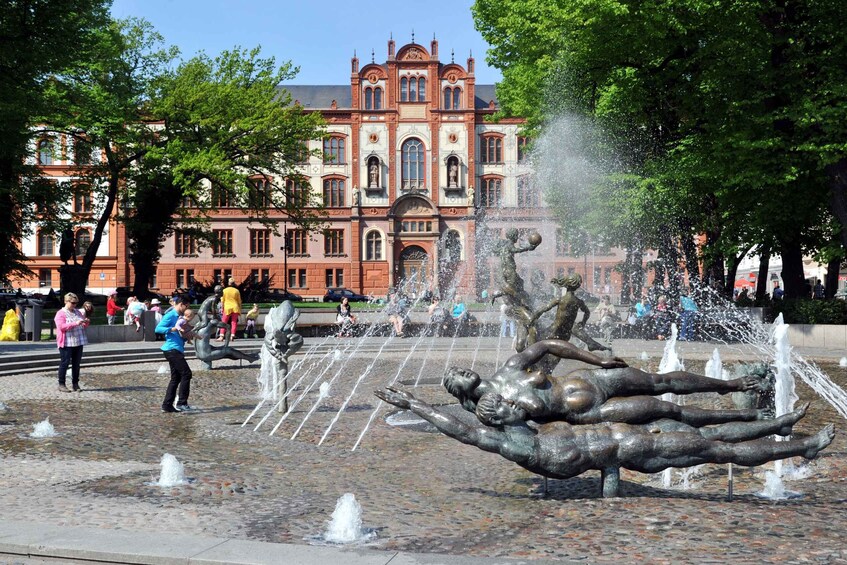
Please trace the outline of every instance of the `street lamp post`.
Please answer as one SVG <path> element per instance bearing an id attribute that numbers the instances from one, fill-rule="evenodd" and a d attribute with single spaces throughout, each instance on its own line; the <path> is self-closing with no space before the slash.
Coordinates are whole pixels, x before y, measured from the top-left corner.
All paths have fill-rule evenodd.
<path id="1" fill-rule="evenodd" d="M 284 285 L 284 292 L 287 293 L 288 291 L 288 278 L 287 259 L 290 247 L 290 240 L 289 233 L 287 229 L 287 223 L 284 223 L 283 235 L 284 239 L 284 244 L 281 250 L 283 251 L 284 265 L 283 279 Z"/>

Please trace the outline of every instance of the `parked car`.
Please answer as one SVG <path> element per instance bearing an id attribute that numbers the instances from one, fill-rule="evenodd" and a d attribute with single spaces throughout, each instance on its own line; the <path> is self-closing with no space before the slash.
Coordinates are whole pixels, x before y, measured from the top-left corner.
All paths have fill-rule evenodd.
<path id="1" fill-rule="evenodd" d="M 303 300 L 302 296 L 280 289 L 269 289 L 268 291 L 260 294 L 260 298 L 256 301 L 280 303 L 287 300 L 293 302 L 300 302 Z"/>
<path id="2" fill-rule="evenodd" d="M 341 302 L 342 298 L 347 298 L 351 302 L 370 302 L 370 297 L 355 292 L 346 288 L 336 288 L 334 289 L 328 289 L 323 300 L 325 302 Z"/>

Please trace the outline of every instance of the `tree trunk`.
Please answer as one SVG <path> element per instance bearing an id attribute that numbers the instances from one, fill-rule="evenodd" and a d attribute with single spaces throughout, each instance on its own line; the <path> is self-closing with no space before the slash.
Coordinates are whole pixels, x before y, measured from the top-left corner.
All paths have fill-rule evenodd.
<path id="1" fill-rule="evenodd" d="M 133 295 L 142 300 L 149 298 L 150 294 L 149 288 L 155 269 L 154 261 L 149 255 L 134 253 L 131 260 L 133 267 L 134 280 L 133 283 Z"/>
<path id="2" fill-rule="evenodd" d="M 696 286 L 700 283 L 701 275 L 700 266 L 695 241 L 690 229 L 686 229 L 682 235 L 682 248 L 685 259 L 686 269 L 688 273 L 689 284 Z"/>
<path id="3" fill-rule="evenodd" d="M 785 240 L 780 242 L 780 252 L 783 263 L 783 268 L 781 274 L 784 285 L 785 298 L 799 298 L 804 297 L 808 298 L 806 291 L 806 284 L 803 267 L 803 258 L 801 246 L 795 238 L 791 240 Z"/>
<path id="4" fill-rule="evenodd" d="M 834 259 L 829 262 L 827 268 L 827 274 L 825 278 L 825 299 L 832 299 L 835 295 L 838 289 L 839 275 L 842 261 L 839 257 L 838 259 Z"/>
<path id="5" fill-rule="evenodd" d="M 768 278 L 770 255 L 770 251 L 769 247 L 765 247 L 761 252 L 756 291 L 756 301 L 763 301 L 769 290 L 768 285 L 769 287 L 770 282 Z"/>
<path id="6" fill-rule="evenodd" d="M 715 253 L 710 258 L 704 266 L 705 274 L 705 282 L 722 295 L 725 295 L 725 281 L 724 258 L 721 254 Z M 711 231 L 706 234 L 707 238 L 706 245 L 716 250 L 714 245 L 718 240 L 720 236 L 720 232 Z"/>
<path id="7" fill-rule="evenodd" d="M 733 297 L 734 287 L 738 266 L 746 253 L 746 252 L 736 256 L 730 257 L 727 266 L 723 295 L 730 300 Z"/>
<path id="8" fill-rule="evenodd" d="M 827 167 L 826 171 L 829 176 L 830 182 L 830 200 L 831 210 L 840 225 L 839 237 L 842 245 L 847 253 L 847 158 Z"/>
<path id="9" fill-rule="evenodd" d="M 59 268 L 60 276 L 60 295 L 63 297 L 66 293 L 71 292 L 77 295 L 81 303 L 85 301 L 84 297 L 90 271 L 90 267 L 88 268 L 80 264 L 64 264 Z"/>

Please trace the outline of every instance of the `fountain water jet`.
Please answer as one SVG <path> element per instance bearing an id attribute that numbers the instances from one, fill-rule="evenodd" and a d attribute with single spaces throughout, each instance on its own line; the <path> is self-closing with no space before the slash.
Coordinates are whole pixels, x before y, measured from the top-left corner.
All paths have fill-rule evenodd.
<path id="1" fill-rule="evenodd" d="M 346 544 L 366 541 L 375 537 L 375 532 L 365 530 L 362 526 L 362 507 L 352 493 L 346 493 L 338 499 L 330 521 L 323 536 L 323 540 L 331 543 Z"/>
<path id="2" fill-rule="evenodd" d="M 53 425 L 49 421 L 49 417 L 44 420 L 33 425 L 33 431 L 29 435 L 33 438 L 46 438 L 55 437 L 58 435 L 55 430 Z"/>
<path id="3" fill-rule="evenodd" d="M 161 487 L 170 487 L 182 485 L 188 483 L 185 474 L 184 466 L 173 454 L 165 453 L 162 457 L 160 464 L 161 468 L 159 480 L 154 484 Z"/>

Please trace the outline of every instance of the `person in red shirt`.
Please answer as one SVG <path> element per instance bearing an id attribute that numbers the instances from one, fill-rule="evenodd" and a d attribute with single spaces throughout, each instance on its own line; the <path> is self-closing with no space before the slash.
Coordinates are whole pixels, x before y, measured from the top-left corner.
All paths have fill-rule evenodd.
<path id="1" fill-rule="evenodd" d="M 119 307 L 116 302 L 117 291 L 112 291 L 110 294 L 106 304 L 107 316 L 108 325 L 114 325 L 115 318 L 118 312 L 123 311 L 123 308 Z"/>

